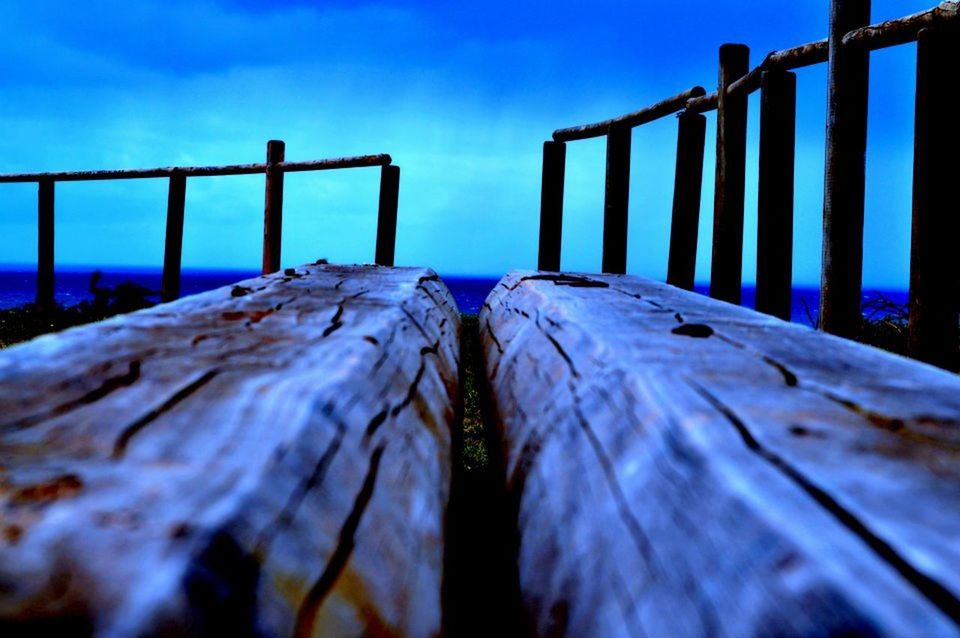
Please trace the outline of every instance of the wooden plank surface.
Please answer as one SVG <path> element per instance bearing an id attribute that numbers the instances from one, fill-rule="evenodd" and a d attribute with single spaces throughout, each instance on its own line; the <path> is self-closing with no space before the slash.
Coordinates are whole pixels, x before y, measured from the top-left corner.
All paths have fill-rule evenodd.
<path id="1" fill-rule="evenodd" d="M 152 635 L 433 636 L 440 632 L 443 523 L 450 479 L 450 432 L 457 396 L 459 314 L 447 289 L 430 270 L 310 265 L 255 279 L 142 312 L 49 336 L 0 353 L 0 635 L 59 633 L 106 636 Z"/>
<path id="2" fill-rule="evenodd" d="M 517 503 L 520 582 L 524 605 L 535 636 L 958 636 L 960 625 L 960 376 L 658 283 L 633 277 L 515 272 L 503 279 L 488 299 L 479 319 L 493 412 L 501 435 L 509 490 Z"/>

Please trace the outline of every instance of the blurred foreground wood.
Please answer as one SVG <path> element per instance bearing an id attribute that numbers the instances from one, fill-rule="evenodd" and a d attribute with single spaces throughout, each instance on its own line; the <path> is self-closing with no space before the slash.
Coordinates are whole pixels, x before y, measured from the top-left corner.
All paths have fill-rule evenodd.
<path id="1" fill-rule="evenodd" d="M 43 337 L 0 354 L 0 634 L 142 635 L 435 636 L 440 630 L 444 516 L 449 491 L 451 426 L 456 402 L 459 318 L 449 292 L 431 270 L 311 265 L 278 273 L 94 325 Z"/>
<path id="2" fill-rule="evenodd" d="M 960 376 L 665 285 L 633 277 L 514 272 L 500 282 L 481 313 L 480 327 L 492 404 L 506 458 L 506 482 L 517 506 L 520 593 L 533 634 L 541 636 L 958 636 L 960 626 Z"/>

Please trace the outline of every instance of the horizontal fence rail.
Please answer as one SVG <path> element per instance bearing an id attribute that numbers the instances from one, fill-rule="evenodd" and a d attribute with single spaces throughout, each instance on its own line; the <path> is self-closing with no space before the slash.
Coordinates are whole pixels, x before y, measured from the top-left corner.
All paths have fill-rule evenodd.
<path id="1" fill-rule="evenodd" d="M 828 64 L 828 113 L 823 228 L 823 255 L 819 327 L 829 333 L 857 338 L 864 324 L 861 310 L 869 54 L 873 50 L 916 42 L 918 51 L 909 325 L 910 356 L 947 368 L 960 367 L 957 333 L 960 320 L 960 279 L 950 245 L 960 233 L 960 187 L 949 173 L 956 168 L 949 160 L 960 146 L 960 121 L 952 115 L 957 87 L 956 63 L 960 56 L 960 2 L 950 1 L 909 16 L 870 24 L 870 0 L 831 0 L 829 38 L 770 53 L 752 69 L 745 45 L 723 45 L 720 52 L 720 82 L 716 91 L 708 93 L 699 85 L 651 106 L 597 123 L 558 129 L 544 145 L 538 268 L 560 271 L 566 142 L 597 137 L 607 137 L 607 164 L 604 209 L 602 272 L 624 273 L 626 265 L 631 128 L 678 113 L 678 141 L 667 282 L 691 290 L 694 284 L 705 139 L 705 113 L 717 111 L 716 171 L 710 295 L 739 304 L 741 296 L 747 97 L 758 90 L 761 95 L 757 260 L 757 309 L 788 320 L 791 306 L 796 96 L 795 68 Z"/>
<path id="2" fill-rule="evenodd" d="M 27 183 L 48 180 L 59 182 L 96 181 L 171 177 L 178 174 L 187 177 L 207 177 L 263 174 L 270 165 L 266 163 L 199 167 L 169 167 L 145 169 L 130 169 L 60 172 L 12 174 L 0 174 L 0 183 Z M 275 169 L 286 173 L 383 166 L 390 165 L 392 160 L 389 154 L 373 155 L 301 162 L 279 162 L 272 165 Z"/>
<path id="3" fill-rule="evenodd" d="M 631 128 L 655 121 L 684 109 L 688 101 L 693 98 L 703 96 L 707 93 L 703 87 L 697 86 L 649 107 L 615 118 L 597 123 L 557 130 L 553 134 L 554 141 L 564 142 L 603 136 L 613 127 L 621 126 Z"/>
<path id="4" fill-rule="evenodd" d="M 55 183 L 60 182 L 74 182 L 158 178 L 169 178 L 169 184 L 161 297 L 164 302 L 179 298 L 180 293 L 182 245 L 187 178 L 265 174 L 264 236 L 262 273 L 267 274 L 280 270 L 283 197 L 283 176 L 287 173 L 355 168 L 381 168 L 375 264 L 392 266 L 394 262 L 400 168 L 392 164 L 391 155 L 381 154 L 297 162 L 285 162 L 285 146 L 283 141 L 273 140 L 267 143 L 267 161 L 263 163 L 195 167 L 165 167 L 161 168 L 0 174 L 0 183 L 38 183 L 38 258 L 36 304 L 42 311 L 54 308 L 54 217 Z"/>

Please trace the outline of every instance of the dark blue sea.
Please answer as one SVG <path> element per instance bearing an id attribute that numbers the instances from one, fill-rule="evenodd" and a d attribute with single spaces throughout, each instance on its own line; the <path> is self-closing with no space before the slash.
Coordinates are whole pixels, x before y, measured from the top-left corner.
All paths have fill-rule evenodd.
<path id="1" fill-rule="evenodd" d="M 0 308 L 14 307 L 32 302 L 35 296 L 36 272 L 26 267 L 0 267 Z M 189 295 L 224 286 L 258 275 L 257 271 L 233 270 L 198 270 L 184 269 L 182 273 L 182 295 Z M 467 313 L 477 313 L 498 279 L 443 276 L 461 311 Z M 89 291 L 90 277 L 96 268 L 82 267 L 59 267 L 56 276 L 56 300 L 63 305 L 72 305 L 93 297 Z M 103 287 L 132 281 L 154 292 L 158 299 L 161 282 L 161 271 L 155 268 L 101 268 L 103 276 L 98 285 Z M 792 321 L 809 325 L 816 323 L 819 293 L 816 288 L 795 288 L 793 298 Z M 864 292 L 864 301 L 884 299 L 897 304 L 906 304 L 908 292 L 895 290 L 868 290 Z M 746 286 L 743 291 L 743 306 L 754 307 L 755 289 Z M 707 286 L 697 286 L 698 292 L 707 293 Z"/>

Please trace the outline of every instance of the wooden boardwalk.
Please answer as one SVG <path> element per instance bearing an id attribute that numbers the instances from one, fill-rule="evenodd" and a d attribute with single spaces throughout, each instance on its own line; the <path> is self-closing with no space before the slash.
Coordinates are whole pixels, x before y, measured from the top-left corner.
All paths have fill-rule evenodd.
<path id="1" fill-rule="evenodd" d="M 517 505 L 520 594 L 535 636 L 958 636 L 960 625 L 960 376 L 698 295 L 636 277 L 515 272 L 502 279 L 481 313 L 480 326 L 493 411 L 505 456 L 506 487 Z"/>
<path id="2" fill-rule="evenodd" d="M 0 354 L 0 636 L 23 635 L 435 636 L 440 631 L 445 512 L 450 480 L 450 431 L 458 398 L 459 316 L 446 286 L 430 270 L 311 265 L 256 279 L 102 323 L 43 337 Z"/>

